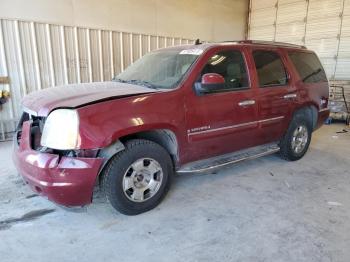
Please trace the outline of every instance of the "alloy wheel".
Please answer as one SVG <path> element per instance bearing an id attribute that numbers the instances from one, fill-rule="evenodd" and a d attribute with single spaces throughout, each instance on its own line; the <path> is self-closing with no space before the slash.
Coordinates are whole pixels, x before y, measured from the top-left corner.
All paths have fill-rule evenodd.
<path id="1" fill-rule="evenodd" d="M 301 153 L 305 148 L 307 144 L 308 140 L 308 130 L 306 126 L 302 125 L 300 125 L 294 130 L 292 138 L 292 144 L 291 142 L 292 148 L 292 150 L 297 154 Z"/>
<path id="2" fill-rule="evenodd" d="M 156 160 L 149 158 L 142 158 L 137 160 L 128 167 L 123 177 L 123 189 L 124 193 L 128 199 L 134 202 L 143 202 L 151 198 L 158 192 L 163 180 L 163 171 L 160 165 Z"/>

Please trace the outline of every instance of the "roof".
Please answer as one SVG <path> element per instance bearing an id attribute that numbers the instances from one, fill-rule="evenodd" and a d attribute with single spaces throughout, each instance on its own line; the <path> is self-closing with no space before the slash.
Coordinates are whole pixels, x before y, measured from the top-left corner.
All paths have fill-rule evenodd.
<path id="1" fill-rule="evenodd" d="M 232 44 L 244 45 L 265 46 L 269 46 L 282 47 L 300 49 L 306 49 L 306 47 L 302 45 L 299 45 L 281 42 L 270 41 L 250 40 L 231 40 L 233 41 L 228 41 L 208 43 L 192 44 L 175 46 L 173 47 L 168 47 L 164 49 L 173 49 L 177 50 L 190 49 L 199 49 L 204 50 L 210 47 Z"/>
<path id="2" fill-rule="evenodd" d="M 297 48 L 306 49 L 306 47 L 302 45 L 298 45 L 284 42 L 268 41 L 258 40 L 241 40 L 237 41 L 223 41 L 226 42 L 232 42 L 241 44 L 245 44 L 262 45 L 270 45 L 275 46 L 286 47 Z"/>

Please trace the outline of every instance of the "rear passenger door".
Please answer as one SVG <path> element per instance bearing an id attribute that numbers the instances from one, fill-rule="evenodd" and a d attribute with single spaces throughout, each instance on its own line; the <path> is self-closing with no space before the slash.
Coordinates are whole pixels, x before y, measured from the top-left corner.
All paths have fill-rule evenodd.
<path id="1" fill-rule="evenodd" d="M 287 62 L 281 51 L 278 49 L 271 50 L 265 49 L 253 49 L 252 54 L 255 65 L 258 103 L 259 140 L 261 144 L 272 142 L 280 139 L 287 128 L 293 104 L 296 98 L 296 90 L 294 84 L 292 83 L 289 71 L 286 66 Z"/>

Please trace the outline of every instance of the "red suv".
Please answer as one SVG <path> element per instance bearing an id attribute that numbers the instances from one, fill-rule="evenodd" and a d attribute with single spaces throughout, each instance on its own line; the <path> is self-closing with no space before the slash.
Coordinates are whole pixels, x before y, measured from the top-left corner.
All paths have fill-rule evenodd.
<path id="1" fill-rule="evenodd" d="M 289 160 L 298 160 L 306 153 L 314 130 L 321 126 L 329 114 L 328 105 L 329 87 L 325 73 L 316 54 L 302 46 L 271 42 L 237 41 L 231 42 L 189 45 L 167 48 L 148 53 L 109 82 L 79 84 L 51 88 L 30 94 L 23 101 L 24 112 L 20 121 L 15 139 L 14 160 L 16 167 L 25 180 L 35 191 L 64 206 L 81 206 L 91 203 L 94 185 L 100 185 L 112 206 L 123 214 L 133 215 L 147 211 L 159 204 L 169 188 L 172 176 L 176 173 L 209 172 L 215 168 L 279 151 L 282 158 Z"/>

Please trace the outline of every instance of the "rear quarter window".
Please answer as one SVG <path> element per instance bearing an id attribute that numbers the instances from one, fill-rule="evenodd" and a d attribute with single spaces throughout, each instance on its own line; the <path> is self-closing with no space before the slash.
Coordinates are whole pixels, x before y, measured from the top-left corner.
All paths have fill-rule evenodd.
<path id="1" fill-rule="evenodd" d="M 326 82 L 327 78 L 324 70 L 318 58 L 315 53 L 297 52 L 289 52 L 288 55 L 291 60 L 301 79 L 304 83 L 311 83 Z"/>

